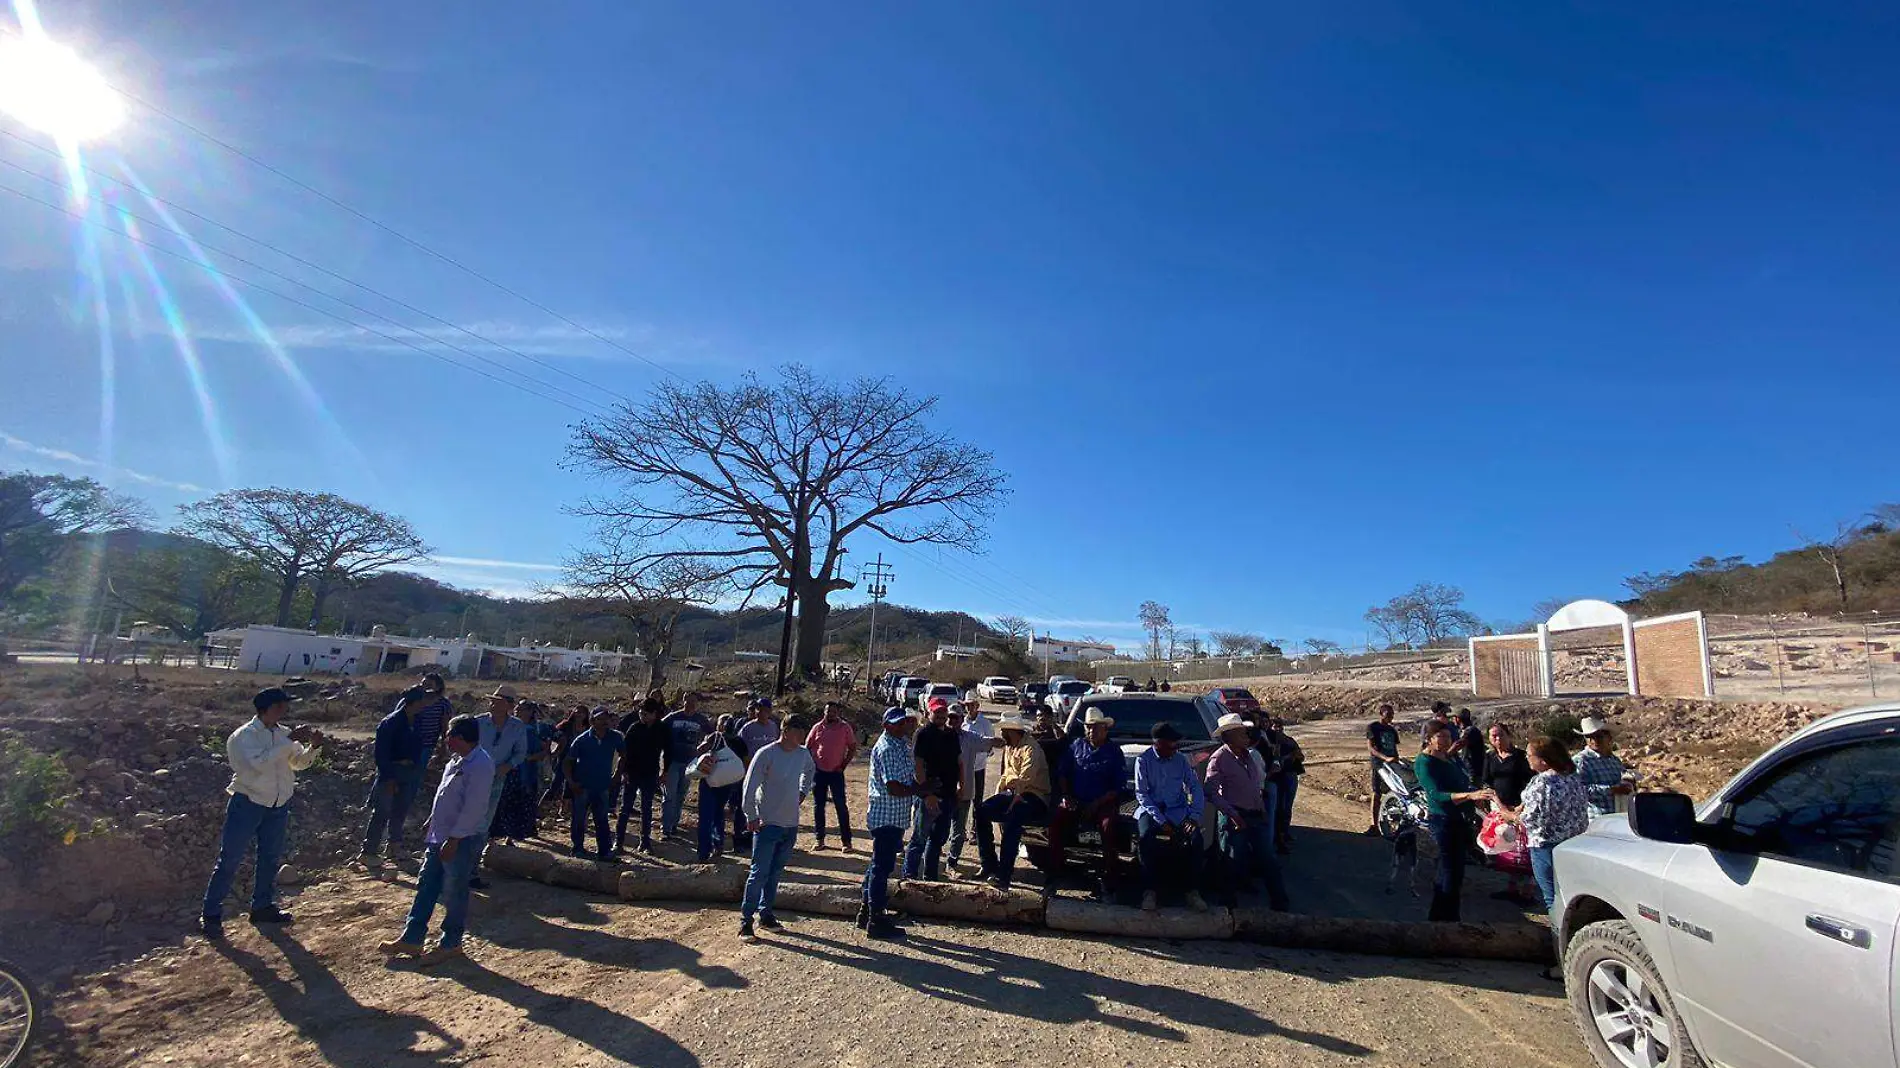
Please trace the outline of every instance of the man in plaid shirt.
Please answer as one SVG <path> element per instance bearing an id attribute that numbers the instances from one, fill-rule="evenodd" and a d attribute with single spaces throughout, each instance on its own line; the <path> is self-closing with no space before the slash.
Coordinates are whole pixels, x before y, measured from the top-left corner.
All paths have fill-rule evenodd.
<path id="1" fill-rule="evenodd" d="M 913 799 L 916 795 L 914 756 L 908 742 L 917 722 L 906 710 L 894 707 L 885 712 L 883 733 L 872 750 L 867 825 L 873 840 L 872 859 L 863 882 L 863 899 L 856 920 L 871 938 L 897 939 L 904 935 L 887 917 L 888 882 L 912 817 Z"/>
<path id="2" fill-rule="evenodd" d="M 1590 816 L 1595 817 L 1611 814 L 1616 810 L 1616 797 L 1633 792 L 1633 787 L 1626 780 L 1627 769 L 1621 759 L 1614 755 L 1615 747 L 1613 734 L 1602 720 L 1596 717 L 1584 717 L 1578 731 L 1584 738 L 1587 747 L 1575 757 L 1577 776 L 1585 788 Z"/>

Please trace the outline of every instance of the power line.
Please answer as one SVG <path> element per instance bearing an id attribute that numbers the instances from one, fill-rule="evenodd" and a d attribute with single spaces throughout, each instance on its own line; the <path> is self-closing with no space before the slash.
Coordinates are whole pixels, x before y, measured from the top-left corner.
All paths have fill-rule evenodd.
<path id="1" fill-rule="evenodd" d="M 118 177 L 81 162 L 79 166 L 85 173 L 135 192 L 155 203 L 188 216 L 364 292 L 369 293 L 412 313 L 506 351 L 534 364 L 629 403 L 634 403 L 631 397 L 509 345 L 358 282 L 336 271 L 203 214 L 191 208 L 151 193 L 139 182 Z M 0 129 L 1 134 L 33 150 L 57 159 L 61 157 L 57 150 L 46 147 L 9 130 Z M 44 180 L 51 180 L 9 161 L 0 160 L 10 166 Z"/>
<path id="2" fill-rule="evenodd" d="M 539 380 L 503 363 L 445 340 L 430 339 L 419 331 L 385 314 L 322 291 L 289 275 L 223 249 L 199 243 L 201 249 L 254 269 L 304 290 L 317 294 L 352 310 L 375 318 L 523 379 L 535 385 L 564 395 L 583 404 L 593 405 L 601 411 L 586 413 L 596 415 L 606 411 L 606 407 L 593 399 L 556 385 Z M 168 233 L 177 233 L 163 222 L 139 215 L 123 208 L 117 208 L 123 216 L 162 229 Z M 59 181 L 36 173 L 11 161 L 0 159 L 0 164 L 55 186 L 60 185 Z M 158 247 L 130 233 L 108 229 L 108 231 L 150 247 Z M 187 255 L 182 258 L 208 270 L 214 270 L 228 278 L 233 276 L 207 263 L 200 263 Z M 54 205 L 48 205 L 84 221 L 86 216 Z M 358 288 L 378 296 L 383 296 L 372 288 L 358 284 Z M 9 187 L 0 186 L 19 195 L 27 195 Z"/>
<path id="3" fill-rule="evenodd" d="M 440 361 L 577 412 L 584 417 L 597 416 L 597 412 L 587 410 L 553 396 L 456 361 L 442 354 L 398 336 L 389 334 L 294 297 L 250 279 L 199 263 L 187 255 L 126 232 L 108 227 L 87 218 L 84 214 L 1 183 L 0 190 L 99 228 L 104 231 L 134 242 L 153 251 L 203 269 L 214 270 L 227 280 L 272 296 L 388 341 L 406 346 Z"/>
<path id="4" fill-rule="evenodd" d="M 237 146 L 144 99 L 115 89 L 126 99 L 294 186 L 387 233 L 393 237 L 490 286 L 650 366 L 669 377 L 684 381 L 676 372 L 577 321 L 451 257 L 290 174 Z"/>

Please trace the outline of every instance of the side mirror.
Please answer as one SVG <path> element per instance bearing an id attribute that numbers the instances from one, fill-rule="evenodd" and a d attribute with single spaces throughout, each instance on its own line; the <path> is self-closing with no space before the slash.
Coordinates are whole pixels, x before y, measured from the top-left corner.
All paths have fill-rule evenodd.
<path id="1" fill-rule="evenodd" d="M 1631 795 L 1627 820 L 1631 829 L 1639 838 L 1673 844 L 1691 844 L 1695 839 L 1696 815 L 1693 801 L 1685 794 L 1669 792 L 1654 792 Z"/>

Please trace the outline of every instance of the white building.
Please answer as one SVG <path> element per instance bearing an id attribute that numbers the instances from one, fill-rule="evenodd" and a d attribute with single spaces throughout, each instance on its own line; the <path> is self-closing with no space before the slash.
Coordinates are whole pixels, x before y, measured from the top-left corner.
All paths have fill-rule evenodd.
<path id="1" fill-rule="evenodd" d="M 1049 636 L 1036 637 L 1032 635 L 1028 641 L 1026 653 L 1031 659 L 1045 659 L 1051 662 L 1070 663 L 1078 662 L 1089 663 L 1116 656 L 1116 651 L 1111 644 L 1093 641 L 1057 639 Z"/>
<path id="2" fill-rule="evenodd" d="M 601 650 L 596 644 L 580 649 L 531 644 L 524 638 L 519 646 L 501 646 L 479 642 L 471 635 L 457 639 L 389 636 L 379 625 L 368 636 L 325 635 L 305 630 L 255 625 L 245 628 L 235 666 L 241 670 L 277 675 L 320 674 L 364 675 L 385 672 L 417 673 L 433 670 L 450 677 L 534 679 L 619 674 L 645 659 L 638 654 Z"/>

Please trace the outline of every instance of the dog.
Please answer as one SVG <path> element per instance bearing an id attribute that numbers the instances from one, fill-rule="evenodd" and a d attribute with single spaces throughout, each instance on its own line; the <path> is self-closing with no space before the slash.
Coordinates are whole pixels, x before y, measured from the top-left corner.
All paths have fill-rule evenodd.
<path id="1" fill-rule="evenodd" d="M 1418 875 L 1421 867 L 1418 844 L 1418 828 L 1409 826 L 1400 831 L 1393 842 L 1393 858 L 1385 892 L 1391 895 L 1402 870 L 1409 864 L 1411 869 L 1406 881 L 1411 896 L 1417 899 L 1420 895 Z"/>

